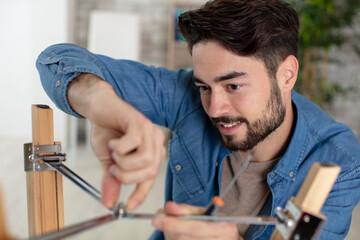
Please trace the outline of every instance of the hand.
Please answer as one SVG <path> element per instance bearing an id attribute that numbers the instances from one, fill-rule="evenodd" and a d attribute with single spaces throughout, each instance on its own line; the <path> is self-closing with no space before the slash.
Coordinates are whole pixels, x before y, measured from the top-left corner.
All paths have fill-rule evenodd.
<path id="1" fill-rule="evenodd" d="M 101 163 L 103 171 L 102 188 L 102 201 L 105 206 L 111 208 L 118 197 L 120 190 L 122 184 L 137 184 L 136 188 L 128 199 L 127 208 L 132 211 L 144 201 L 154 182 L 160 164 L 165 155 L 164 140 L 164 133 L 142 114 L 131 106 L 118 97 L 112 87 L 106 82 L 91 74 L 82 74 L 78 81 L 68 87 L 68 98 L 71 105 L 76 111 L 89 119 L 92 123 L 91 138 L 91 142 L 94 152 L 99 159 Z"/>
<path id="2" fill-rule="evenodd" d="M 163 231 L 167 240 L 188 239 L 202 239 L 207 240 L 212 239 L 216 239 L 237 240 L 242 239 L 239 234 L 237 227 L 234 223 L 216 222 L 211 222 L 192 220 L 187 220 L 169 216 L 156 217 L 158 218 L 153 219 L 152 223 L 157 230 Z M 197 207 L 184 204 L 177 204 L 173 202 L 166 202 L 163 212 L 169 215 L 200 215 L 206 210 L 202 207 Z"/>

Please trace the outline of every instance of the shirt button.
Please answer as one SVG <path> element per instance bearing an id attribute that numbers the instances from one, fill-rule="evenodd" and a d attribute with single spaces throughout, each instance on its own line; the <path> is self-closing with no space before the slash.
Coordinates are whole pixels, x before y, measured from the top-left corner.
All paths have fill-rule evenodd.
<path id="1" fill-rule="evenodd" d="M 57 80 L 56 83 L 56 87 L 59 87 L 61 85 L 61 81 L 59 80 Z"/>
<path id="2" fill-rule="evenodd" d="M 72 66 L 67 66 L 62 69 L 65 70 L 71 67 Z"/>
<path id="3" fill-rule="evenodd" d="M 51 57 L 47 57 L 46 60 L 47 61 L 51 60 L 52 58 Z"/>
<path id="4" fill-rule="evenodd" d="M 180 171 L 182 168 L 182 166 L 178 164 L 175 166 L 176 171 Z"/>
<path id="5" fill-rule="evenodd" d="M 290 170 L 289 175 L 291 178 L 294 176 L 294 173 L 291 171 Z"/>

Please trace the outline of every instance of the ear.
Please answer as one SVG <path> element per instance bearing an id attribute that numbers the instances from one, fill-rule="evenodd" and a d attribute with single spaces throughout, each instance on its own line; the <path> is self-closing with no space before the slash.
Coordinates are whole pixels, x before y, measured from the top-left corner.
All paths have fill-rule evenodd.
<path id="1" fill-rule="evenodd" d="M 290 92 L 293 88 L 296 82 L 298 74 L 299 63 L 296 57 L 292 55 L 289 55 L 280 65 L 278 71 L 277 76 L 279 87 L 285 92 Z"/>

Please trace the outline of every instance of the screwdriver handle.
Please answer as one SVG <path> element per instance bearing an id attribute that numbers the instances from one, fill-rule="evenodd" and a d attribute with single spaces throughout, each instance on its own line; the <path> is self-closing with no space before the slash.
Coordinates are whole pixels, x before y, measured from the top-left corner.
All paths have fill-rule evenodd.
<path id="1" fill-rule="evenodd" d="M 220 198 L 218 196 L 214 196 L 212 200 L 205 210 L 203 214 L 204 215 L 210 216 L 214 216 L 218 209 L 224 205 L 224 201 Z"/>

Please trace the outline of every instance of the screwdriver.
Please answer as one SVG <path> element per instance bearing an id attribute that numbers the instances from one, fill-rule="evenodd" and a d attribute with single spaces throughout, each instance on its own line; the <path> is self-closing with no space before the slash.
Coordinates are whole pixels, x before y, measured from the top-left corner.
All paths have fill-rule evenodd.
<path id="1" fill-rule="evenodd" d="M 214 196 L 207 206 L 203 214 L 204 215 L 210 216 L 214 216 L 218 209 L 224 205 L 223 197 L 224 197 L 238 178 L 240 175 L 247 167 L 254 154 L 255 150 L 252 150 L 238 171 L 227 186 L 220 196 Z"/>

